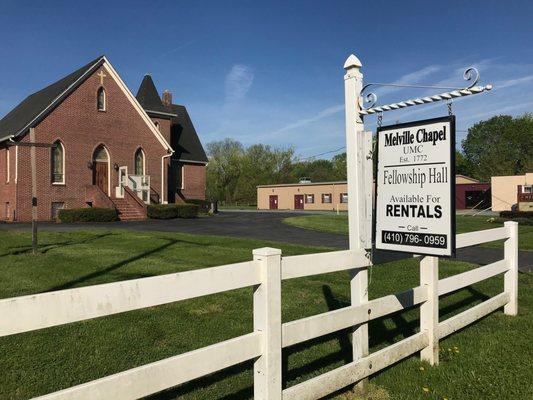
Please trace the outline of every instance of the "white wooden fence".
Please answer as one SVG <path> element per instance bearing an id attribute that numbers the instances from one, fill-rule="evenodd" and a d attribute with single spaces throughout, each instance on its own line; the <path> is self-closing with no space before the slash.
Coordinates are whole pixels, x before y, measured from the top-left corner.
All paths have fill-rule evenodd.
<path id="1" fill-rule="evenodd" d="M 254 358 L 254 398 L 259 399 L 317 399 L 356 382 L 416 352 L 421 352 L 421 358 L 437 364 L 439 340 L 503 306 L 507 315 L 517 314 L 518 250 L 517 223 L 507 222 L 504 227 L 458 235 L 456 247 L 460 248 L 506 238 L 504 260 L 440 280 L 438 278 L 438 258 L 424 257 L 420 264 L 421 281 L 419 286 L 403 292 L 287 323 L 281 323 L 281 280 L 358 268 L 367 268 L 369 262 L 364 253 L 351 250 L 281 258 L 281 250 L 266 248 L 253 250 L 253 261 L 192 271 L 0 300 L 0 337 L 178 301 L 255 285 L 253 297 L 254 332 L 206 347 L 145 365 L 43 396 L 38 399 L 75 399 L 79 400 L 116 399 L 137 399 L 212 373 Z M 343 329 L 355 326 L 420 304 L 420 332 L 385 348 L 309 380 L 282 390 L 282 348 Z M 499 274 L 504 274 L 504 292 L 440 323 L 438 319 L 438 297 Z"/>

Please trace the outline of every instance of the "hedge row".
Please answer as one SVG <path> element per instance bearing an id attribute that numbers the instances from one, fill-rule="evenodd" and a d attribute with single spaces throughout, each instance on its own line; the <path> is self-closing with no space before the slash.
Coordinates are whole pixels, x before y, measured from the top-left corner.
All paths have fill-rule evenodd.
<path id="1" fill-rule="evenodd" d="M 59 210 L 58 217 L 60 221 L 65 223 L 80 222 L 104 222 L 117 221 L 118 219 L 117 211 L 115 209 L 107 208 L 100 208 L 91 207 L 87 208 L 67 209 Z"/>
<path id="2" fill-rule="evenodd" d="M 533 218 L 533 212 L 527 211 L 501 211 L 500 213 L 500 217 L 503 218 L 509 219 L 520 218 Z"/>
<path id="3" fill-rule="evenodd" d="M 154 204 L 152 205 L 148 205 L 147 210 L 147 214 L 149 218 L 156 219 L 163 219 L 186 218 L 194 218 L 198 216 L 199 210 L 199 206 L 195 204 Z"/>
<path id="4" fill-rule="evenodd" d="M 515 211 L 501 211 L 500 214 L 500 218 L 497 218 L 497 222 L 503 223 L 510 220 L 517 222 L 521 225 L 526 225 L 533 226 L 533 212 Z"/>
<path id="5" fill-rule="evenodd" d="M 194 204 L 198 206 L 199 208 L 199 212 L 203 214 L 205 214 L 209 213 L 211 206 L 211 202 L 207 200 L 195 199 L 188 199 L 186 200 L 187 204 Z"/>

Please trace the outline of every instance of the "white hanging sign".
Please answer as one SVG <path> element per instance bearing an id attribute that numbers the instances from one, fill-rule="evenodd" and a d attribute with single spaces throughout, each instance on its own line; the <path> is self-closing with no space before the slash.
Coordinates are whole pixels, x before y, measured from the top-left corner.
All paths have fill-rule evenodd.
<path id="1" fill-rule="evenodd" d="M 376 182 L 377 197 L 376 201 L 375 242 L 377 249 L 390 250 L 421 254 L 444 256 L 455 256 L 455 116 L 439 118 L 381 127 L 377 130 L 378 144 L 378 164 Z"/>

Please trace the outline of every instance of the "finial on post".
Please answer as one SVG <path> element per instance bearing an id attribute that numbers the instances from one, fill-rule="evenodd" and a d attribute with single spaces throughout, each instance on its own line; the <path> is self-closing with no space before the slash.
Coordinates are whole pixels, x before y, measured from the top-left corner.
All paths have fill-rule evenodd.
<path id="1" fill-rule="evenodd" d="M 343 68 L 346 70 L 348 70 L 354 68 L 361 68 L 362 66 L 362 64 L 360 60 L 353 54 L 351 54 L 346 60 Z"/>

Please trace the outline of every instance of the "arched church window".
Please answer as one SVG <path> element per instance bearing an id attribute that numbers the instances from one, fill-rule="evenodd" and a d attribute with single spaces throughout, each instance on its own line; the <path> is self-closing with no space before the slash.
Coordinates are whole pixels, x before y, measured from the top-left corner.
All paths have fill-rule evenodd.
<path id="1" fill-rule="evenodd" d="M 64 151 L 64 147 L 60 140 L 57 140 L 52 148 L 51 153 L 51 176 L 53 184 L 63 184 L 65 181 L 65 172 Z"/>
<path id="2" fill-rule="evenodd" d="M 136 151 L 135 156 L 135 175 L 145 175 L 145 156 L 143 150 L 140 148 Z"/>
<path id="3" fill-rule="evenodd" d="M 98 111 L 105 111 L 106 109 L 106 96 L 105 89 L 102 87 L 100 87 L 97 92 L 97 107 Z"/>

